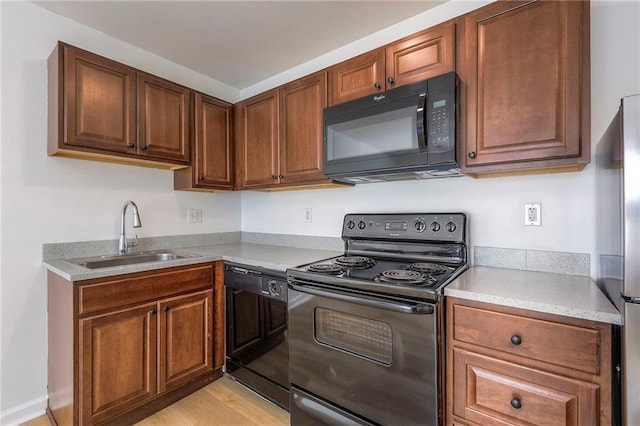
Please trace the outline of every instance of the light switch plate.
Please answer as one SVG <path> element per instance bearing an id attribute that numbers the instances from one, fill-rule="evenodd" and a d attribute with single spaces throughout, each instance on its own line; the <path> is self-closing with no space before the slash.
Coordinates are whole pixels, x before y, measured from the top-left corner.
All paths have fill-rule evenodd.
<path id="1" fill-rule="evenodd" d="M 201 223 L 202 221 L 202 210 L 200 209 L 188 209 L 188 223 Z"/>

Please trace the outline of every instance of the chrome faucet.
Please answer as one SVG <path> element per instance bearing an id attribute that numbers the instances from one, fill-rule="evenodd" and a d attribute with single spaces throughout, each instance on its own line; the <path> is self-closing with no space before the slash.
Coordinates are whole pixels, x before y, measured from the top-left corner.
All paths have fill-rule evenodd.
<path id="1" fill-rule="evenodd" d="M 120 255 L 124 255 L 127 254 L 128 247 L 129 245 L 133 246 L 137 245 L 137 234 L 134 242 L 128 243 L 126 236 L 125 229 L 125 217 L 126 211 L 128 206 L 131 205 L 133 210 L 133 227 L 138 228 L 142 226 L 141 220 L 139 214 L 137 205 L 132 201 L 130 200 L 125 202 L 122 209 L 121 218 L 121 231 L 119 241 L 119 246 L 118 250 Z"/>

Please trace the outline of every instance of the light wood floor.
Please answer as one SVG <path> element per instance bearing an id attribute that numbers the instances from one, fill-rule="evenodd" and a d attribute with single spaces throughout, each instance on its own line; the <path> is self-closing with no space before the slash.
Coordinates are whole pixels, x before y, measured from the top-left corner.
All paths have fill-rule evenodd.
<path id="1" fill-rule="evenodd" d="M 138 426 L 259 426 L 289 426 L 289 414 L 285 411 L 258 396 L 243 386 L 224 377 L 136 424 Z M 46 416 L 41 416 L 22 425 L 25 426 L 51 426 Z"/>

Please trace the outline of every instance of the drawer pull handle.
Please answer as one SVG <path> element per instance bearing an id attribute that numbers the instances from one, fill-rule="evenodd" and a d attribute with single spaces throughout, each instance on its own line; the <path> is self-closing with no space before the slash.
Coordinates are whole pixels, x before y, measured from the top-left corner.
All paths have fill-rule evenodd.
<path id="1" fill-rule="evenodd" d="M 510 403 L 512 407 L 516 409 L 520 409 L 522 406 L 522 405 L 521 401 L 517 398 L 513 398 Z"/>
<path id="2" fill-rule="evenodd" d="M 522 342 L 522 341 L 521 337 L 517 335 L 513 335 L 510 340 L 512 344 L 517 346 L 521 344 Z"/>

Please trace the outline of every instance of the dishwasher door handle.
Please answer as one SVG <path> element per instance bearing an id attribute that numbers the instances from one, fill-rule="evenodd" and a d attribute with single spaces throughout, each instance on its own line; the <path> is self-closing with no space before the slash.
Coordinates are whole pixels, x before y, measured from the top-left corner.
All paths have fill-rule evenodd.
<path id="1" fill-rule="evenodd" d="M 314 286 L 293 283 L 289 282 L 289 288 L 304 293 L 370 307 L 408 314 L 412 314 L 429 315 L 434 313 L 434 308 L 433 304 L 407 300 L 401 301 L 383 299 L 366 295 L 357 295 L 335 289 L 321 288 Z"/>

